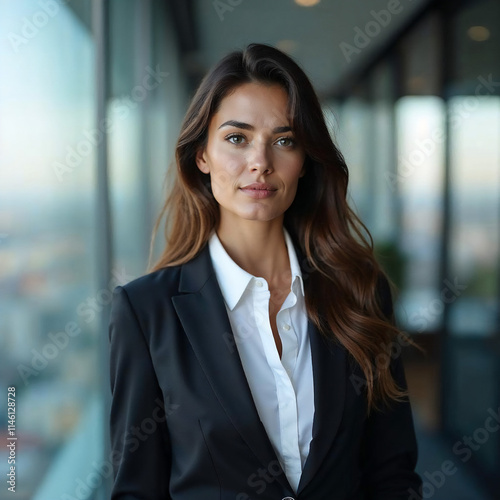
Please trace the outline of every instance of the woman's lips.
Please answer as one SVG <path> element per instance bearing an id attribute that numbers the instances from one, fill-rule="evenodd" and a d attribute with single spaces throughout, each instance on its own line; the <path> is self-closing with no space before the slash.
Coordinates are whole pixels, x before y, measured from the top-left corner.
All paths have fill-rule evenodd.
<path id="1" fill-rule="evenodd" d="M 240 190 L 249 196 L 253 198 L 261 199 L 263 198 L 267 198 L 273 196 L 276 192 L 276 190 L 268 189 L 243 188 L 240 188 Z"/>

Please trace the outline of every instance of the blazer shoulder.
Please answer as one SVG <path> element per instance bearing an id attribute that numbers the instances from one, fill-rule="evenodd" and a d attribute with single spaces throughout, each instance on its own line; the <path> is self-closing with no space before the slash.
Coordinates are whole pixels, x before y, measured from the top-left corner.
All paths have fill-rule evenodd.
<path id="1" fill-rule="evenodd" d="M 136 304 L 147 300 L 150 303 L 155 298 L 163 298 L 178 294 L 179 281 L 181 266 L 177 266 L 165 267 L 139 277 L 134 279 L 126 284 L 115 287 L 114 293 L 117 293 L 120 289 L 124 289 L 130 301 Z"/>

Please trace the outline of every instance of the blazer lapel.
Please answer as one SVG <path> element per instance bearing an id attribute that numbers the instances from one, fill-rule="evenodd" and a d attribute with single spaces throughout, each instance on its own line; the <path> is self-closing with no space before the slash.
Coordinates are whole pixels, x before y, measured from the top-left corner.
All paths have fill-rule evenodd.
<path id="1" fill-rule="evenodd" d="M 197 257 L 182 266 L 179 289 L 180 295 L 172 297 L 173 304 L 197 358 L 222 406 L 235 428 L 265 468 L 271 463 L 279 462 L 256 409 L 237 349 L 221 291 L 211 261 L 207 244 Z M 291 491 L 291 488 L 284 473 L 276 476 L 277 481 Z"/>
<path id="2" fill-rule="evenodd" d="M 347 362 L 345 349 L 324 338 L 313 323 L 309 320 L 308 327 L 312 357 L 314 385 L 314 396 L 315 410 L 313 423 L 312 436 L 309 453 L 304 466 L 298 488 L 299 494 L 314 477 L 331 447 L 338 430 L 344 407 Z"/>

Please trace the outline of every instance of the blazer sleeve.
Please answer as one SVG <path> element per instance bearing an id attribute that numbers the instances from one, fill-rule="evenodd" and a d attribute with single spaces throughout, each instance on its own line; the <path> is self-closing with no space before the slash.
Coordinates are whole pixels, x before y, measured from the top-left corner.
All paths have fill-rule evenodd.
<path id="1" fill-rule="evenodd" d="M 110 351 L 110 373 L 111 391 L 110 428 L 111 454 L 113 466 L 114 478 L 111 500 L 169 500 L 168 487 L 170 472 L 170 450 L 166 419 L 167 414 L 165 410 L 163 398 L 151 359 L 149 348 L 125 289 L 119 285 L 113 292 L 109 329 Z"/>
<path id="2" fill-rule="evenodd" d="M 364 475 L 363 481 L 365 492 L 365 498 L 371 500 L 422 500 L 422 479 L 415 471 L 418 456 L 418 452 L 411 407 L 409 399 L 405 398 L 403 402 L 393 402 L 379 411 L 372 411 L 366 422 L 365 433 L 363 441 Z M 395 348 L 391 357 L 390 369 L 396 383 L 401 389 L 407 390 L 407 384 L 401 354 L 403 347 L 395 338 Z M 378 288 L 381 308 L 385 316 L 394 324 L 393 304 L 389 285 L 385 277 L 381 277 Z"/>

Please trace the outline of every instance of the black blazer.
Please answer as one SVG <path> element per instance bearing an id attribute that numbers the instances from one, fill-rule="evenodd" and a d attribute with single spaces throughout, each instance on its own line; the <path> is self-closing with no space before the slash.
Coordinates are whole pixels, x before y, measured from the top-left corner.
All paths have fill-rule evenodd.
<path id="1" fill-rule="evenodd" d="M 110 413 L 111 459 L 114 469 L 113 500 L 279 500 L 286 498 L 305 500 L 385 500 L 420 499 L 421 478 L 413 471 L 418 457 L 410 402 L 398 403 L 384 413 L 375 413 L 366 419 L 366 399 L 358 384 L 363 375 L 358 365 L 351 363 L 344 348 L 325 340 L 310 321 L 308 326 L 313 364 L 315 412 L 310 450 L 296 495 L 291 489 L 257 413 L 240 360 L 208 249 L 207 244 L 197 257 L 184 265 L 162 269 L 115 288 L 110 323 L 110 365 L 112 400 Z M 407 387 L 401 357 L 391 360 L 393 373 L 400 386 Z M 392 311 L 390 293 L 386 286 L 383 296 L 385 310 Z M 299 262 L 304 262 L 297 247 Z"/>

